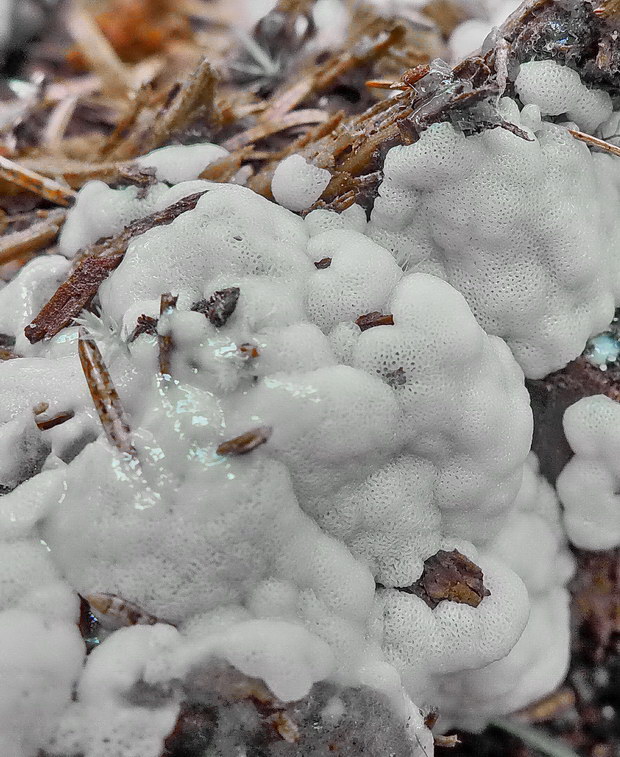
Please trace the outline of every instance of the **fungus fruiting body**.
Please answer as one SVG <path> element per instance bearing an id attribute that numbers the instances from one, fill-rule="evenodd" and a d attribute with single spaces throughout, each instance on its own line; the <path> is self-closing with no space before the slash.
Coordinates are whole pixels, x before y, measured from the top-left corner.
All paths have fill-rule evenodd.
<path id="1" fill-rule="evenodd" d="M 427 120 L 416 137 L 386 149 L 373 203 L 351 204 L 340 213 L 319 201 L 339 174 L 332 163 L 295 152 L 276 166 L 270 186 L 273 201 L 244 185 L 245 173 L 224 184 L 199 178 L 205 169 L 229 152 L 216 144 L 168 145 L 134 162 L 147 178 L 141 184 L 114 187 L 97 180 L 85 184 L 69 212 L 56 252 L 28 262 L 0 292 L 0 332 L 14 354 L 0 363 L 0 752 L 12 757 L 162 757 L 188 707 L 226 700 L 227 708 L 241 708 L 247 732 L 269 726 L 261 738 L 312 756 L 318 740 L 354 715 L 383 712 L 385 732 L 359 724 L 370 754 L 430 757 L 434 742 L 423 715 L 438 708 L 445 727 L 481 728 L 491 718 L 513 712 L 555 689 L 566 673 L 569 655 L 568 584 L 574 569 L 566 538 L 589 550 L 618 546 L 619 406 L 606 396 L 580 400 L 565 415 L 565 432 L 575 454 L 557 481 L 559 500 L 531 452 L 533 419 L 524 377 L 537 380 L 579 356 L 590 339 L 608 327 L 620 297 L 620 158 L 591 150 L 571 130 L 602 137 L 616 115 L 609 89 L 584 80 L 576 69 L 551 60 L 512 61 L 510 91 L 503 86 L 465 113 L 447 107 L 456 87 L 448 67 L 437 64 L 411 85 L 429 96 Z M 226 732 L 226 719 L 211 723 L 214 755 L 232 755 L 245 733 Z M 77 627 L 85 606 L 101 621 L 99 645 L 89 640 L 88 657 Z M 430 101 L 442 96 L 451 116 L 433 121 Z M 611 362 L 609 347 L 595 342 L 598 364 Z M 310 737 L 296 720 L 316 723 Z"/>

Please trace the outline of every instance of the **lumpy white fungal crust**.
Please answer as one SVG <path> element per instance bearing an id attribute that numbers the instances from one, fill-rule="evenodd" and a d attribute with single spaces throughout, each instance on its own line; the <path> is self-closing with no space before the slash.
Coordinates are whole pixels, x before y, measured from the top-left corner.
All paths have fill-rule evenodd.
<path id="1" fill-rule="evenodd" d="M 443 727 L 450 727 L 450 723 L 473 730 L 484 728 L 490 717 L 512 712 L 543 698 L 558 687 L 565 678 L 570 658 L 569 594 L 567 585 L 574 572 L 573 558 L 567 546 L 558 499 L 553 489 L 538 472 L 538 461 L 532 452 L 525 467 L 523 482 L 514 506 L 497 536 L 484 550 L 485 554 L 506 563 L 525 583 L 530 601 L 530 611 L 525 630 L 515 645 L 505 657 L 481 669 L 466 671 L 446 680 L 441 689 L 443 698 L 442 709 L 446 720 Z"/>
<path id="2" fill-rule="evenodd" d="M 574 454 L 561 473 L 557 482 L 558 493 L 564 507 L 564 522 L 570 540 L 581 549 L 598 550 L 612 549 L 620 545 L 620 497 L 617 492 L 620 479 L 620 466 L 617 459 L 620 448 L 620 407 L 617 402 L 603 395 L 594 395 L 580 400 L 566 409 L 563 420 L 565 433 Z"/>
<path id="3" fill-rule="evenodd" d="M 276 202 L 292 211 L 306 211 L 313 203 L 318 200 L 330 181 L 331 175 L 328 170 L 313 165 L 299 155 L 291 155 L 279 163 L 274 173 L 271 186 L 272 192 Z"/>
<path id="4" fill-rule="evenodd" d="M 520 111 L 515 102 L 505 99 L 501 105 L 504 118 L 524 131 L 522 137 L 500 127 L 466 137 L 449 123 L 433 124 L 413 145 L 392 147 L 385 159 L 383 182 L 370 219 L 369 236 L 390 250 L 406 271 L 427 271 L 447 280 L 464 295 L 481 326 L 489 333 L 503 337 L 528 377 L 539 378 L 562 367 L 582 352 L 588 337 L 606 328 L 620 293 L 617 249 L 620 245 L 620 226 L 617 215 L 610 215 L 608 198 L 616 202 L 619 173 L 617 159 L 608 155 L 592 155 L 586 145 L 574 139 L 565 126 L 541 121 L 535 98 Z M 578 83 L 569 99 L 575 108 L 590 91 Z"/>
<path id="5" fill-rule="evenodd" d="M 524 105 L 538 105 L 542 115 L 560 116 L 565 115 L 569 121 L 575 122 L 580 130 L 592 132 L 612 115 L 612 100 L 607 92 L 586 88 L 577 72 L 552 60 L 545 61 L 534 61 L 522 64 L 515 82 L 515 87 L 520 99 Z"/>
<path id="6" fill-rule="evenodd" d="M 25 357 L 0 363 L 2 458 L 0 464 L 0 634 L 9 649 L 39 630 L 43 607 L 58 660 L 43 664 L 36 711 L 25 708 L 22 696 L 0 698 L 0 733 L 17 757 L 34 757 L 39 749 L 91 757 L 158 757 L 180 711 L 179 685 L 218 659 L 263 682 L 284 702 L 303 698 L 321 681 L 337 687 L 371 687 L 384 696 L 409 733 L 414 757 L 432 754 L 432 740 L 417 706 L 444 708 L 447 722 L 474 725 L 547 693 L 563 674 L 567 655 L 566 584 L 571 568 L 560 529 L 557 500 L 528 460 L 533 423 L 523 375 L 540 376 L 577 355 L 588 336 L 607 325 L 619 287 L 613 261 L 618 220 L 597 201 L 600 187 L 617 198 L 617 167 L 539 116 L 550 96 L 542 92 L 523 108 L 504 100 L 504 116 L 525 131 L 528 140 L 500 128 L 466 138 L 447 123 L 433 126 L 413 145 L 390 150 L 371 220 L 358 205 L 338 214 L 320 208 L 300 217 L 319 198 L 331 174 L 291 155 L 276 170 L 272 189 L 279 206 L 239 185 L 219 185 L 196 179 L 214 145 L 166 148 L 139 159 L 142 166 L 155 166 L 157 181 L 142 198 L 135 187 L 114 190 L 97 181 L 83 187 L 62 234 L 59 256 L 36 259 L 0 291 L 0 329 Z M 78 327 L 72 324 L 46 343 L 28 345 L 22 330 L 69 270 L 68 256 L 138 219 L 198 191 L 204 192 L 194 209 L 132 238 L 121 265 L 101 284 L 96 300 L 99 317 L 84 313 L 79 321 L 99 346 L 128 419 L 133 454 L 117 450 L 102 432 L 77 355 Z M 434 609 L 409 591 L 437 551 L 457 549 L 481 567 L 488 594 L 477 607 L 442 600 Z M 77 594 L 113 594 L 161 622 L 113 631 L 84 663 L 76 635 Z M 209 317 L 208 302 L 238 289 L 237 303 L 222 323 Z M 249 432 L 257 448 L 238 456 L 226 443 Z M 159 374 L 160 336 L 171 341 L 169 375 Z M 159 318 L 155 331 L 130 339 L 141 315 Z M 179 296 L 175 310 L 159 317 L 161 294 Z M 0 644 L 0 672 L 19 677 Z M 152 692 L 149 708 L 138 705 L 137 690 Z M 572 100 L 589 97 L 580 83 Z M 576 118 L 573 100 L 561 113 Z M 548 655 L 549 635 L 558 641 Z M 67 415 L 58 425 L 44 421 Z"/>
<path id="7" fill-rule="evenodd" d="M 201 173 L 212 163 L 229 155 L 227 150 L 221 146 L 209 143 L 189 145 L 172 145 L 156 149 L 145 155 L 141 156 L 135 161 L 139 167 L 155 169 L 155 176 L 159 181 L 174 185 L 184 182 L 198 179 Z"/>

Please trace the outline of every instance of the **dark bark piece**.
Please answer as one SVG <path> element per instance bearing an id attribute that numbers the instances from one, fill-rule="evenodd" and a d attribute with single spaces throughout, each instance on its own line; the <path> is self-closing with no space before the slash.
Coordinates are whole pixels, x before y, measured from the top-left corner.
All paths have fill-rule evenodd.
<path id="1" fill-rule="evenodd" d="M 25 333 L 31 344 L 53 336 L 70 324 L 91 301 L 96 294 L 101 284 L 121 262 L 131 240 L 152 228 L 172 223 L 179 215 L 195 208 L 198 201 L 205 192 L 198 192 L 181 199 L 168 207 L 131 223 L 119 234 L 88 246 L 81 253 L 77 265 L 67 281 L 63 283 L 31 323 L 25 329 Z"/>
<path id="2" fill-rule="evenodd" d="M 158 319 L 144 314 L 142 314 L 138 317 L 136 326 L 127 340 L 129 343 L 134 341 L 143 334 L 156 335 L 157 333 L 157 329 Z"/>
<path id="3" fill-rule="evenodd" d="M 78 628 L 85 645 L 87 655 L 91 653 L 99 644 L 99 640 L 97 636 L 99 629 L 99 624 L 98 620 L 92 612 L 89 603 L 83 596 L 78 594 L 80 602 L 80 611 L 78 623 Z"/>
<path id="4" fill-rule="evenodd" d="M 171 375 L 171 355 L 173 347 L 173 341 L 170 334 L 164 334 L 158 333 L 159 353 L 159 370 L 162 375 Z M 174 296 L 170 293 L 165 293 L 161 295 L 160 304 L 160 317 L 164 315 L 169 315 L 175 310 L 178 297 Z"/>
<path id="5" fill-rule="evenodd" d="M 86 335 L 85 330 L 81 327 L 78 342 L 78 349 L 81 363 L 91 396 L 104 431 L 110 443 L 122 452 L 135 457 L 136 452 L 131 441 L 131 433 L 120 399 L 106 365 L 94 339 Z"/>
<path id="6" fill-rule="evenodd" d="M 333 258 L 327 257 L 324 258 L 318 261 L 314 262 L 315 267 L 319 270 L 322 270 L 327 268 L 330 267 Z"/>
<path id="7" fill-rule="evenodd" d="M 192 310 L 198 312 L 203 313 L 214 326 L 219 327 L 224 326 L 235 311 L 240 294 L 240 289 L 237 287 L 231 287 L 218 291 L 214 292 L 208 300 L 202 300 L 192 306 Z"/>
<path id="8" fill-rule="evenodd" d="M 272 433 L 271 427 L 263 426 L 251 430 L 231 440 L 221 443 L 216 450 L 217 454 L 223 456 L 230 455 L 234 456 L 247 454 L 268 441 Z"/>
<path id="9" fill-rule="evenodd" d="M 410 757 L 413 747 L 404 722 L 385 695 L 364 686 L 343 688 L 332 683 L 322 682 L 314 685 L 308 695 L 298 702 L 283 702 L 273 695 L 262 680 L 248 678 L 224 662 L 215 661 L 194 669 L 182 684 L 183 702 L 176 726 L 166 741 L 162 757 L 203 757 L 208 753 L 227 756 L 239 753 L 264 757 L 299 757 L 305 755 L 344 757 L 378 756 Z M 343 714 L 338 718 L 324 718 L 325 707 L 335 696 L 342 702 Z"/>
<path id="10" fill-rule="evenodd" d="M 384 325 L 394 325 L 393 315 L 389 314 L 383 314 L 377 311 L 372 312 L 358 317 L 355 322 L 362 332 L 371 328 Z"/>
<path id="11" fill-rule="evenodd" d="M 422 576 L 413 585 L 406 587 L 398 587 L 399 591 L 412 594 L 424 600 L 432 610 L 442 601 L 451 601 L 477 608 L 484 598 L 490 595 L 490 591 L 483 584 L 484 575 L 480 568 L 457 550 L 450 551 L 440 550 L 425 561 Z"/>

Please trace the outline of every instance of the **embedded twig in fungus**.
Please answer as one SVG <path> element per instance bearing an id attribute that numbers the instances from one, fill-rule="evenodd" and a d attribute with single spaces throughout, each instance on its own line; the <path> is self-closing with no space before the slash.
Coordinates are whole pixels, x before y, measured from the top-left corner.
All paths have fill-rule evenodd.
<path id="1" fill-rule="evenodd" d="M 363 331 L 377 326 L 388 325 L 394 325 L 393 315 L 389 314 L 385 314 L 375 311 L 358 317 L 355 322 L 362 332 Z"/>
<path id="2" fill-rule="evenodd" d="M 166 333 L 159 332 L 158 338 L 159 346 L 159 367 L 160 373 L 164 376 L 171 376 L 171 354 L 173 346 L 172 337 L 166 328 Z M 176 309 L 177 297 L 168 292 L 161 295 L 160 304 L 160 327 L 161 329 L 162 320 L 161 316 L 168 316 Z"/>
<path id="3" fill-rule="evenodd" d="M 137 318 L 137 322 L 135 327 L 127 341 L 132 342 L 142 334 L 157 335 L 157 329 L 158 319 L 144 314 L 142 314 Z"/>
<path id="4" fill-rule="evenodd" d="M 399 587 L 398 590 L 417 596 L 425 601 L 427 605 L 433 609 L 442 601 L 450 601 L 477 607 L 490 592 L 484 585 L 483 581 L 484 577 L 481 569 L 466 557 L 456 550 L 449 552 L 440 549 L 436 554 L 430 557 L 425 561 L 422 575 L 413 585 L 406 587 Z"/>
<path id="5" fill-rule="evenodd" d="M 217 448 L 217 454 L 222 456 L 233 455 L 233 456 L 247 454 L 268 441 L 272 433 L 272 428 L 267 426 L 262 426 L 251 430 L 231 440 L 221 443 Z"/>
<path id="6" fill-rule="evenodd" d="M 184 212 L 193 209 L 204 192 L 198 192 L 183 198 L 169 207 L 131 223 L 119 234 L 85 248 L 80 255 L 80 260 L 68 280 L 63 283 L 31 323 L 25 329 L 25 334 L 32 344 L 55 335 L 73 321 L 89 304 L 97 292 L 100 285 L 121 262 L 131 239 L 156 226 L 169 224 Z"/>
<path id="7" fill-rule="evenodd" d="M 158 623 L 165 623 L 173 625 L 145 611 L 133 603 L 127 601 L 115 595 L 106 593 L 93 593 L 85 597 L 93 612 L 100 621 L 105 621 L 117 627 L 124 627 L 136 625 L 154 625 Z"/>
<path id="8" fill-rule="evenodd" d="M 569 132 L 574 138 L 587 144 L 591 147 L 599 149 L 613 155 L 620 157 L 620 147 L 598 138 L 594 137 L 591 135 L 573 129 L 569 129 Z"/>
<path id="9" fill-rule="evenodd" d="M 131 440 L 131 433 L 120 399 L 100 351 L 93 338 L 88 336 L 84 328 L 80 326 L 78 344 L 79 356 L 90 393 L 104 431 L 110 443 L 122 452 L 129 454 L 136 458 L 136 452 Z"/>

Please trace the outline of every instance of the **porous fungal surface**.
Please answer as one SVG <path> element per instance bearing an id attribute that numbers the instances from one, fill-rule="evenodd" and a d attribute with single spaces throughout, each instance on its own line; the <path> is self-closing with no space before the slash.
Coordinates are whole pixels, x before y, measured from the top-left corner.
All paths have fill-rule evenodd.
<path id="1" fill-rule="evenodd" d="M 618 544 L 618 404 L 600 396 L 580 401 L 565 414 L 566 434 L 575 454 L 558 481 L 559 500 L 531 453 L 532 415 L 524 378 L 540 378 L 580 355 L 588 339 L 607 328 L 620 298 L 620 158 L 574 138 L 607 134 L 616 115 L 611 95 L 562 63 L 533 60 L 513 66 L 511 85 L 492 104 L 433 124 L 387 151 L 373 208 L 352 204 L 339 213 L 319 201 L 333 179 L 330 170 L 294 153 L 275 167 L 270 200 L 244 185 L 243 170 L 228 184 L 200 179 L 205 167 L 230 155 L 212 143 L 166 146 L 137 160 L 144 183 L 124 188 L 93 180 L 80 190 L 53 254 L 33 258 L 0 292 L 0 335 L 14 353 L 0 363 L 0 752 L 9 757 L 159 757 L 170 754 L 191 717 L 199 720 L 204 755 L 429 757 L 433 754 L 432 712 L 441 712 L 443 727 L 479 728 L 550 693 L 564 679 L 569 659 L 568 583 L 574 570 L 567 541 L 598 550 Z M 429 75 L 434 82 L 447 69 L 437 63 Z"/>

